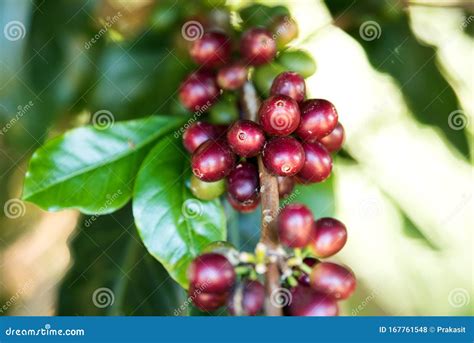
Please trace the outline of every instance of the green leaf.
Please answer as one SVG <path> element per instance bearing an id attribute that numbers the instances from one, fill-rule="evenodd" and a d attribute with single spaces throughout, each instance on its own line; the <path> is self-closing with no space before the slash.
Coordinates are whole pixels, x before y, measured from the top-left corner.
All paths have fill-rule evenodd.
<path id="1" fill-rule="evenodd" d="M 161 262 L 173 278 L 187 289 L 188 281 L 186 275 L 187 268 L 191 260 L 198 255 L 205 246 L 212 242 L 226 239 L 226 222 L 223 208 L 219 200 L 203 201 L 194 198 L 186 183 L 190 174 L 190 164 L 188 156 L 183 150 L 180 143 L 175 138 L 168 136 L 159 142 L 148 155 L 139 171 L 135 185 L 133 208 L 134 217 L 141 237 L 145 245 L 151 254 Z"/>
<path id="2" fill-rule="evenodd" d="M 47 210 L 58 210 L 68 208 L 77 208 L 88 214 L 101 214 L 113 212 L 127 203 L 131 197 L 133 186 L 133 182 L 139 166 L 154 142 L 163 135 L 180 126 L 185 121 L 183 117 L 168 117 L 153 116 L 143 119 L 116 123 L 109 128 L 104 130 L 92 127 L 83 127 L 75 129 L 50 141 L 36 151 L 32 157 L 26 177 L 24 186 L 23 199 L 34 203 Z"/>

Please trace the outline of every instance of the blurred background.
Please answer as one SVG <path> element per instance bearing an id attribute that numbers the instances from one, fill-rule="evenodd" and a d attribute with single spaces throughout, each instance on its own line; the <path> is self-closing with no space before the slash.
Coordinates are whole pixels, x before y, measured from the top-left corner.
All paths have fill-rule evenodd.
<path id="1" fill-rule="evenodd" d="M 115 315 L 173 315 L 186 296 L 137 240 L 134 230 L 123 231 L 133 223 L 130 206 L 85 225 L 86 218 L 73 209 L 50 214 L 19 200 L 29 157 L 42 143 L 66 130 L 90 123 L 93 112 L 109 110 L 117 121 L 157 114 L 183 114 L 175 95 L 180 82 L 192 69 L 181 30 L 184 24 L 210 16 L 216 21 L 239 23 L 238 9 L 256 3 L 287 6 L 300 29 L 299 37 L 291 47 L 306 50 L 316 61 L 317 71 L 306 81 L 310 97 L 327 98 L 336 105 L 347 136 L 345 148 L 336 158 L 333 176 L 323 184 L 298 189 L 296 199 L 310 205 L 318 217 L 332 215 L 343 221 L 349 229 L 349 243 L 334 260 L 351 266 L 360 282 L 355 296 L 342 303 L 342 315 L 473 315 L 473 252 L 474 204 L 473 200 L 474 30 L 474 3 L 470 1 L 333 0 L 253 1 L 226 1 L 130 0 L 57 0 L 4 0 L 0 2 L 0 315 Z M 252 249 L 259 212 L 241 217 L 230 213 L 229 238 L 243 249 Z M 106 307 L 94 301 L 94 294 L 103 287 L 113 291 Z M 228 19 L 223 8 L 234 10 Z M 266 15 L 256 12 L 256 19 Z"/>

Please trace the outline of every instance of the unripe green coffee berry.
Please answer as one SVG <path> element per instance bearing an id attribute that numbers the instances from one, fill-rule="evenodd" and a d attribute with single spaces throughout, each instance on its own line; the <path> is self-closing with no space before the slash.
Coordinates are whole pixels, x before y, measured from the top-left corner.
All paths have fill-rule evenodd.
<path id="1" fill-rule="evenodd" d="M 216 198 L 223 194 L 225 190 L 225 183 L 224 179 L 213 182 L 205 182 L 201 180 L 194 175 L 191 175 L 191 191 L 198 199 L 205 200 L 211 200 Z"/>
<path id="2" fill-rule="evenodd" d="M 220 125 L 224 124 L 226 125 L 235 122 L 239 117 L 238 108 L 235 97 L 229 96 L 223 97 L 209 109 L 209 121 L 213 124 Z"/>
<path id="3" fill-rule="evenodd" d="M 285 51 L 280 54 L 277 60 L 277 62 L 287 70 L 293 71 L 297 73 L 306 78 L 314 74 L 316 70 L 316 64 L 312 57 L 306 52 L 301 50 L 293 50 L 291 51 Z"/>
<path id="4" fill-rule="evenodd" d="M 273 62 L 261 66 L 256 68 L 253 75 L 253 80 L 259 92 L 261 92 L 265 97 L 269 96 L 271 86 L 275 77 L 286 70 L 284 67 L 277 63 Z"/>

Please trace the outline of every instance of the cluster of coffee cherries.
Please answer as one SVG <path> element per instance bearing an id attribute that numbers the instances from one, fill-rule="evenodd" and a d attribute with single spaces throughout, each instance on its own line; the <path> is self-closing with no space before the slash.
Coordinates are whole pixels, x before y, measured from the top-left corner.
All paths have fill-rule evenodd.
<path id="1" fill-rule="evenodd" d="M 280 211 L 277 221 L 278 233 L 282 247 L 275 251 L 270 251 L 260 244 L 256 248 L 255 254 L 239 253 L 228 244 L 213 244 L 212 250 L 199 256 L 190 264 L 188 275 L 190 283 L 189 294 L 195 305 L 202 310 L 214 311 L 226 305 L 231 315 L 256 315 L 261 313 L 265 300 L 265 288 L 259 280 L 266 271 L 266 264 L 277 261 L 281 274 L 281 288 L 268 300 L 274 302 L 273 306 L 284 308 L 285 314 L 292 316 L 336 316 L 339 312 L 337 301 L 347 299 L 355 290 L 356 280 L 352 271 L 344 266 L 334 263 L 319 260 L 332 256 L 341 250 L 347 241 L 347 231 L 345 225 L 336 219 L 327 217 L 315 221 L 310 210 L 302 204 L 289 204 Z"/>

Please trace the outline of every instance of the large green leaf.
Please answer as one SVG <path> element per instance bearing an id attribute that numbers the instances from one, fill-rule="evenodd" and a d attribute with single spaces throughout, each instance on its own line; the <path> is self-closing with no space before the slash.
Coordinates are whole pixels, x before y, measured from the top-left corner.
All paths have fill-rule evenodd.
<path id="1" fill-rule="evenodd" d="M 35 203 L 46 210 L 58 210 L 66 208 L 77 208 L 87 214 L 99 214 L 110 213 L 121 207 L 129 201 L 133 188 L 133 182 L 140 164 L 155 141 L 161 136 L 176 128 L 184 122 L 184 117 L 169 117 L 154 116 L 143 119 L 116 123 L 106 130 L 92 127 L 84 127 L 78 128 L 52 140 L 35 152 L 31 160 L 25 181 L 23 199 Z"/>
<path id="2" fill-rule="evenodd" d="M 187 289 L 186 269 L 189 263 L 210 242 L 226 239 L 226 222 L 223 208 L 218 199 L 210 201 L 201 201 L 194 198 L 186 183 L 190 173 L 190 163 L 179 143 L 175 138 L 168 136 L 159 142 L 147 156 L 137 176 L 134 193 L 133 208 L 134 217 L 141 237 L 150 253 L 161 262 L 173 278 Z"/>
<path id="3" fill-rule="evenodd" d="M 77 233 L 71 244 L 73 264 L 62 282 L 59 293 L 58 310 L 58 315 L 171 315 L 176 314 L 185 315 L 186 311 L 180 309 L 184 302 L 185 295 L 181 288 L 169 277 L 166 271 L 146 250 L 136 232 L 133 221 L 131 206 L 126 206 L 115 213 L 98 217 L 85 217 L 78 229 Z"/>

